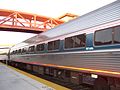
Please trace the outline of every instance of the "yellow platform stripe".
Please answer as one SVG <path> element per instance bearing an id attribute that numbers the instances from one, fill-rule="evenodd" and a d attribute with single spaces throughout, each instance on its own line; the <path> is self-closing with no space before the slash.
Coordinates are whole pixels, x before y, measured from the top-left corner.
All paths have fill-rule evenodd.
<path id="1" fill-rule="evenodd" d="M 67 88 L 60 85 L 54 83 L 46 80 L 38 77 L 34 75 L 28 73 L 18 69 L 11 66 L 8 66 L 8 67 L 13 69 L 18 72 L 23 74 L 35 80 L 44 84 L 53 88 L 57 90 L 71 90 Z"/>

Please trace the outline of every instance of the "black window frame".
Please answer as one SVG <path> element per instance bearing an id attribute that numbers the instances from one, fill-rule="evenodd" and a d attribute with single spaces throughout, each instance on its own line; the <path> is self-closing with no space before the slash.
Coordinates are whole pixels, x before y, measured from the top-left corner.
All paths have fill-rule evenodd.
<path id="1" fill-rule="evenodd" d="M 70 37 L 66 37 L 66 38 L 64 38 L 64 48 L 65 50 L 69 50 L 69 49 L 81 49 L 81 48 L 85 48 L 86 47 L 86 33 L 83 33 L 83 34 L 78 34 L 78 35 L 70 36 Z M 73 45 L 70 45 L 74 47 L 66 47 L 66 39 L 68 39 L 68 38 L 75 38 L 79 36 L 84 35 L 85 36 L 85 39 L 84 39 L 84 46 L 76 46 L 76 44 L 75 44 L 76 42 L 73 43 Z M 81 42 L 82 43 L 82 42 Z M 80 44 L 79 45 L 80 45 Z M 81 44 L 82 45 L 82 44 Z"/>
<path id="2" fill-rule="evenodd" d="M 35 50 L 36 48 L 36 52 L 40 52 L 45 50 L 45 43 L 41 43 L 43 44 L 37 44 Z M 39 46 L 39 50 L 38 48 Z"/>
<path id="3" fill-rule="evenodd" d="M 114 44 L 113 43 L 113 37 L 114 27 L 108 27 L 110 28 L 106 28 L 99 30 L 95 31 L 94 34 L 94 42 L 93 43 L 95 44 L 93 44 L 95 47 L 100 46 L 106 46 Z M 112 41 L 109 41 L 112 43 L 108 44 L 110 43 L 106 44 L 96 45 L 95 43 L 96 33 L 100 31 L 103 31 L 109 29 L 112 28 L 111 37 L 112 35 Z"/>
<path id="4" fill-rule="evenodd" d="M 120 29 L 120 24 L 119 26 L 115 26 L 113 29 L 113 43 L 116 44 L 120 44 L 120 42 L 115 42 L 115 29 L 119 27 Z"/>
<path id="5" fill-rule="evenodd" d="M 21 54 L 21 49 L 18 49 L 18 54 Z"/>
<path id="6" fill-rule="evenodd" d="M 18 52 L 18 50 L 15 50 L 15 54 L 19 53 Z"/>
<path id="7" fill-rule="evenodd" d="M 35 45 L 31 45 L 33 46 L 29 46 L 28 50 L 28 54 L 30 52 L 35 52 Z"/>
<path id="8" fill-rule="evenodd" d="M 60 39 L 52 41 L 51 41 L 47 43 L 47 50 L 50 51 L 58 51 L 60 48 Z M 50 44 L 52 44 L 52 47 L 50 47 Z M 57 46 L 58 45 L 56 48 L 56 44 L 58 42 Z"/>
<path id="9" fill-rule="evenodd" d="M 27 52 L 28 51 L 24 48 L 22 48 L 21 51 L 22 54 Z"/>

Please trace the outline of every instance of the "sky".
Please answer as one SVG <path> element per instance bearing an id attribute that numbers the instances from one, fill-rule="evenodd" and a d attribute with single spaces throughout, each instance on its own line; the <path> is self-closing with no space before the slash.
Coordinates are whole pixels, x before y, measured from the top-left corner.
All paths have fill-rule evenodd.
<path id="1" fill-rule="evenodd" d="M 75 14 L 79 16 L 83 15 L 87 13 L 103 6 L 115 1 L 116 0 L 0 0 L 0 9 L 6 9 L 20 11 L 25 12 L 32 13 L 40 15 L 42 15 L 50 17 L 57 18 L 65 14 L 66 13 L 70 13 Z M 0 31 L 0 46 L 3 45 L 11 45 L 16 44 L 25 40 L 28 38 L 29 38 L 35 35 L 35 34 L 26 33 L 12 32 L 8 32 Z"/>

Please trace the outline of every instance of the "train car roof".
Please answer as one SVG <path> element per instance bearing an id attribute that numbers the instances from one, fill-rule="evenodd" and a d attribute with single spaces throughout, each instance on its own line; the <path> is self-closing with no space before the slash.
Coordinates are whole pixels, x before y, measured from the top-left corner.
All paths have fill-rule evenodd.
<path id="1" fill-rule="evenodd" d="M 82 30 L 92 27 L 100 25 L 106 23 L 120 19 L 120 0 L 118 0 L 114 2 L 98 9 L 86 14 L 75 19 L 60 25 L 52 29 L 45 32 L 39 34 L 35 36 L 24 41 L 24 43 L 30 43 L 28 44 L 33 43 L 31 44 L 36 43 L 43 41 L 56 37 L 67 34 Z"/>

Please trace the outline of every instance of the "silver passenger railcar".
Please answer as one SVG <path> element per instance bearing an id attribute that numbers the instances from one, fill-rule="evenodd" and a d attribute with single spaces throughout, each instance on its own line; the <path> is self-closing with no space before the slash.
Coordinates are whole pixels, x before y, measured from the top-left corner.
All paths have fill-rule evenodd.
<path id="1" fill-rule="evenodd" d="M 76 19 L 63 24 L 48 31 L 42 33 L 36 36 L 26 40 L 23 42 L 14 46 L 10 49 L 10 59 L 9 63 L 14 66 L 23 68 L 28 70 L 32 70 L 42 75 L 47 75 L 52 76 L 64 81 L 69 82 L 76 84 L 81 84 L 85 83 L 87 84 L 94 85 L 95 90 L 119 90 L 120 88 L 120 1 L 118 0 L 108 5 L 96 10 L 91 12 Z"/>

